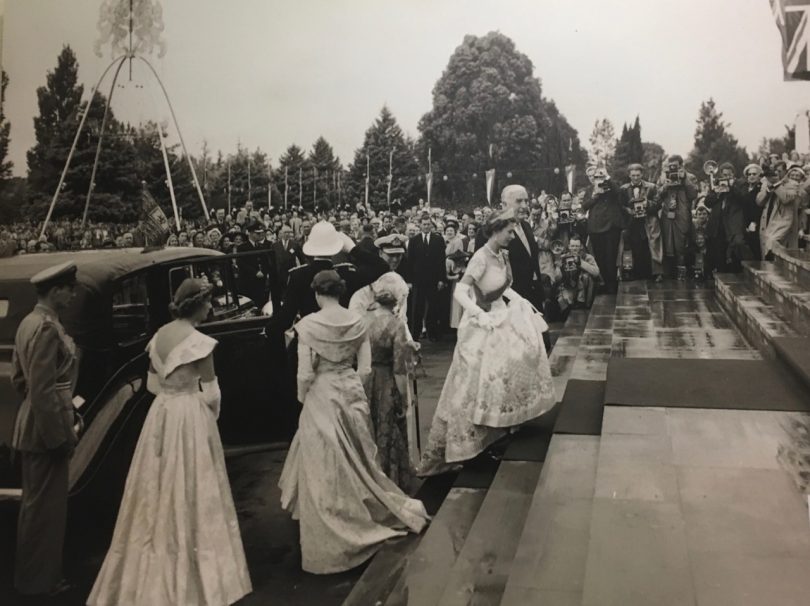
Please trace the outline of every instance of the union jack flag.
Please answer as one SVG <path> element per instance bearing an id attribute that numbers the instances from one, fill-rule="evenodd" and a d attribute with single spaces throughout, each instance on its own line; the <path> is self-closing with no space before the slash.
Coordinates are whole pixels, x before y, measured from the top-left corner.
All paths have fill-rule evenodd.
<path id="1" fill-rule="evenodd" d="M 770 0 L 771 8 L 782 38 L 782 58 L 785 80 L 810 80 L 810 24 L 808 24 L 808 13 L 810 13 L 810 0 Z"/>

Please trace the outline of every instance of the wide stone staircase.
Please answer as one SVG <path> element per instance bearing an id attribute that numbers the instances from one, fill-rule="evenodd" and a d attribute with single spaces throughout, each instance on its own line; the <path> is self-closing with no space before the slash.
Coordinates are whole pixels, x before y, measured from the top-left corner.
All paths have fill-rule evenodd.
<path id="1" fill-rule="evenodd" d="M 552 411 L 514 434 L 500 462 L 482 457 L 468 464 L 460 474 L 428 480 L 421 491 L 435 517 L 423 535 L 391 542 L 378 553 L 343 604 L 367 606 L 501 605 L 599 606 L 760 604 L 805 605 L 810 591 L 810 535 L 806 502 L 797 486 L 810 461 L 810 415 L 798 413 L 608 406 L 600 407 L 596 427 L 573 423 L 569 413 L 585 400 L 601 400 L 611 358 L 699 358 L 751 360 L 778 356 L 800 372 L 808 363 L 801 359 L 802 343 L 790 341 L 810 334 L 805 329 L 810 262 L 798 256 L 785 257 L 772 264 L 747 264 L 745 276 L 718 276 L 716 289 L 673 283 L 623 283 L 618 296 L 600 296 L 589 312 L 574 311 L 558 335 L 549 359 L 559 402 Z"/>
<path id="2" fill-rule="evenodd" d="M 743 262 L 744 270 L 742 274 L 720 274 L 716 276 L 715 284 L 718 300 L 748 340 L 766 356 L 778 359 L 793 371 L 810 388 L 810 254 L 803 250 L 783 250 L 775 251 L 774 262 Z"/>

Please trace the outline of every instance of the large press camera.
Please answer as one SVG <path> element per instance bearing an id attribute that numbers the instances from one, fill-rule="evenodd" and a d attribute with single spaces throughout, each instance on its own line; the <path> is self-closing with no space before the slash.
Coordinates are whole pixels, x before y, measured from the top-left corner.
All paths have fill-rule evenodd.
<path id="1" fill-rule="evenodd" d="M 636 186 L 632 186 L 632 197 L 631 201 L 632 209 L 633 218 L 645 218 L 647 214 L 648 204 L 645 191 L 642 187 Z"/>
<path id="2" fill-rule="evenodd" d="M 574 215 L 572 205 L 572 201 L 570 198 L 566 199 L 561 198 L 558 207 L 558 218 L 557 220 L 559 225 L 570 224 L 574 222 Z"/>
<path id="3" fill-rule="evenodd" d="M 581 269 L 579 256 L 570 253 L 566 253 L 561 258 L 561 272 L 564 285 L 568 288 L 576 288 L 579 282 L 580 273 Z"/>

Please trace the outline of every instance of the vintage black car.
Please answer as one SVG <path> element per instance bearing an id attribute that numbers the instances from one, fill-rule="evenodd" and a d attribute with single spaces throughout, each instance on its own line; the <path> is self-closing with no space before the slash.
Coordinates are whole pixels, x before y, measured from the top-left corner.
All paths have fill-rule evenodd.
<path id="1" fill-rule="evenodd" d="M 283 336 L 270 332 L 270 305 L 263 309 L 240 292 L 238 274 L 241 258 L 257 253 L 225 255 L 207 249 L 181 248 L 123 249 L 33 254 L 0 259 L 0 494 L 12 498 L 19 493 L 20 477 L 9 447 L 19 399 L 9 380 L 15 332 L 21 320 L 36 305 L 36 293 L 28 279 L 43 269 L 71 259 L 78 265 L 76 296 L 61 320 L 81 352 L 76 394 L 86 400 L 79 410 L 84 426 L 70 469 L 71 499 L 92 493 L 94 500 L 100 492 L 115 499 L 121 492 L 134 448 L 153 396 L 145 389 L 148 363 L 145 347 L 157 329 L 170 320 L 168 305 L 174 292 L 185 277 L 205 277 L 214 285 L 211 316 L 199 329 L 218 340 L 214 361 L 223 397 L 219 427 L 226 448 L 290 441 L 298 411 L 287 385 Z"/>

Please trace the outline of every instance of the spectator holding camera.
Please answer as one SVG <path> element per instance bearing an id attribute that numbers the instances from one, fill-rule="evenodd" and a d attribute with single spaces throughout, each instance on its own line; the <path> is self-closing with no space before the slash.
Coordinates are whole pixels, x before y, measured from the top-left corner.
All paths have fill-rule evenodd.
<path id="1" fill-rule="evenodd" d="M 745 234 L 745 240 L 753 259 L 761 260 L 761 248 L 759 236 L 759 227 L 763 209 L 756 203 L 756 199 L 762 187 L 763 171 L 759 164 L 752 163 L 744 168 L 744 178 L 739 184 L 739 189 L 742 196 L 746 227 Z"/>
<path id="2" fill-rule="evenodd" d="M 800 223 L 800 216 L 804 217 L 803 211 L 808 207 L 808 193 L 805 185 L 807 177 L 803 168 L 798 165 L 791 165 L 784 179 L 772 184 L 766 179 L 761 182 L 763 186 L 756 199 L 757 204 L 764 208 L 760 223 L 760 237 L 762 257 L 767 260 L 772 260 L 774 248 L 797 248 Z"/>
<path id="3" fill-rule="evenodd" d="M 600 269 L 606 292 L 613 295 L 618 291 L 617 268 L 617 259 L 624 222 L 624 217 L 618 189 L 604 168 L 598 168 L 589 174 L 589 178 L 592 184 L 592 188 L 582 205 L 583 210 L 588 211 L 588 230 L 591 251 Z"/>
<path id="4" fill-rule="evenodd" d="M 686 280 L 686 250 L 692 222 L 692 205 L 698 194 L 697 179 L 685 170 L 682 157 L 678 155 L 672 155 L 667 160 L 659 185 L 657 202 L 660 209 L 660 220 L 664 258 L 665 263 L 676 267 L 678 280 Z"/>
<path id="5" fill-rule="evenodd" d="M 578 235 L 573 235 L 570 240 L 568 248 L 564 251 L 559 241 L 552 242 L 551 247 L 550 265 L 544 267 L 550 283 L 550 295 L 546 305 L 550 318 L 558 318 L 564 322 L 571 310 L 576 308 L 587 309 L 592 306 L 595 296 L 595 288 L 600 275 L 600 270 L 593 256 L 588 253 Z"/>
<path id="6" fill-rule="evenodd" d="M 632 278 L 637 279 L 650 279 L 653 275 L 658 283 L 663 279 L 663 252 L 661 240 L 661 231 L 656 202 L 657 195 L 655 183 L 643 180 L 643 168 L 641 164 L 631 164 L 628 168 L 629 182 L 621 186 L 621 200 L 628 218 L 628 223 L 623 239 L 624 247 L 632 252 L 633 263 Z"/>
<path id="7" fill-rule="evenodd" d="M 731 272 L 738 273 L 742 271 L 741 262 L 752 257 L 748 249 L 745 238 L 746 225 L 745 198 L 741 184 L 735 183 L 734 167 L 728 162 L 721 164 L 716 175 L 711 181 L 710 190 L 705 197 L 705 205 L 711 211 L 706 228 L 707 246 L 707 272 Z"/>

